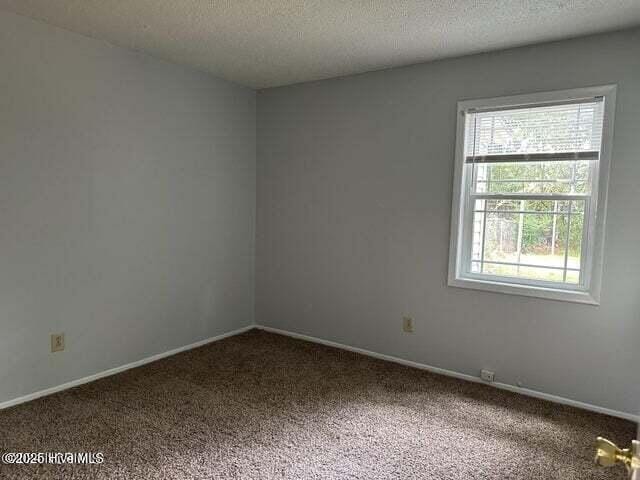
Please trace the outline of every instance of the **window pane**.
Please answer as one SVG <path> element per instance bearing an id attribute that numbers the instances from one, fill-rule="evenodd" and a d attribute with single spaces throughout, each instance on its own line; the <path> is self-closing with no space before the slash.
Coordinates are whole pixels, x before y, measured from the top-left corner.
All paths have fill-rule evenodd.
<path id="1" fill-rule="evenodd" d="M 519 214 L 505 214 L 487 213 L 485 238 L 484 253 L 484 260 L 490 260 L 516 262 L 518 255 L 517 249 L 518 243 L 518 236 Z"/>
<path id="2" fill-rule="evenodd" d="M 573 284 L 578 284 L 580 281 L 580 272 L 576 271 L 567 271 L 566 282 L 566 283 Z"/>
<path id="3" fill-rule="evenodd" d="M 500 163 L 470 164 L 469 168 L 474 168 L 473 177 L 474 193 L 519 193 L 542 194 L 589 194 L 591 190 L 590 172 L 593 161 L 579 161 L 533 162 L 510 162 Z"/>
<path id="4" fill-rule="evenodd" d="M 531 267 L 504 265 L 485 263 L 483 273 L 488 274 L 509 277 L 554 282 L 563 282 L 563 271 L 553 269 L 537 267 Z"/>
<path id="5" fill-rule="evenodd" d="M 581 261 L 581 253 L 584 224 L 584 214 L 579 214 L 577 215 L 572 215 L 571 219 L 569 241 L 568 267 L 579 269 Z"/>
<path id="6" fill-rule="evenodd" d="M 574 200 L 570 201 L 559 201 L 559 211 L 565 214 L 569 213 L 569 209 L 571 209 L 571 214 L 580 216 L 584 215 L 585 201 L 581 200 Z"/>
<path id="7" fill-rule="evenodd" d="M 530 200 L 491 200 L 476 200 L 472 238 L 473 239 L 471 272 L 557 282 L 578 283 L 581 254 L 581 245 L 584 222 L 584 201 Z M 565 278 L 565 268 L 576 270 Z"/>
<path id="8" fill-rule="evenodd" d="M 472 260 L 480 260 L 481 258 L 482 247 L 483 237 L 483 232 L 484 212 L 474 212 L 474 218 L 472 238 Z"/>
<path id="9" fill-rule="evenodd" d="M 483 211 L 485 207 L 488 212 L 515 213 L 532 213 L 566 215 L 571 207 L 571 214 L 583 214 L 585 202 L 584 200 L 548 200 L 504 199 L 475 200 L 475 212 Z"/>
<path id="10" fill-rule="evenodd" d="M 537 214 L 487 213 L 484 252 L 484 259 L 504 262 L 557 267 L 564 268 L 564 263 L 566 236 L 559 235 L 561 231 L 556 220 L 556 226 L 554 230 L 554 215 Z M 481 228 L 473 235 L 481 238 L 482 234 Z M 475 255 L 473 259 L 480 259 Z"/>
<path id="11" fill-rule="evenodd" d="M 520 263 L 535 265 L 551 266 L 564 268 L 564 263 L 566 239 L 559 235 L 558 222 L 562 217 L 551 215 L 523 215 L 522 252 Z"/>

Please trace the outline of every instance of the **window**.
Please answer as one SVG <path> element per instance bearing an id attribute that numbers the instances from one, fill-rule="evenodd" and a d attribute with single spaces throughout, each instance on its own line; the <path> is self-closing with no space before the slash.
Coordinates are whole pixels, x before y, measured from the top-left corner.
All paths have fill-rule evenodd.
<path id="1" fill-rule="evenodd" d="M 458 105 L 458 129 L 449 274 L 449 284 L 454 286 L 595 304 L 599 303 L 604 233 L 604 221 L 615 98 L 615 86 L 607 86 L 483 100 L 461 101 Z"/>

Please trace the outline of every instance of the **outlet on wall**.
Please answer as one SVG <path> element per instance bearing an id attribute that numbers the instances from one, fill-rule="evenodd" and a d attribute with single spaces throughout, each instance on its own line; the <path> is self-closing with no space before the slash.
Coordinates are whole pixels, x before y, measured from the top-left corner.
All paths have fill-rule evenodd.
<path id="1" fill-rule="evenodd" d="M 495 372 L 489 370 L 483 369 L 482 368 L 480 375 L 481 379 L 487 382 L 493 382 L 495 377 Z"/>
<path id="2" fill-rule="evenodd" d="M 63 351 L 65 347 L 64 342 L 64 335 L 63 333 L 59 333 L 57 334 L 51 334 L 51 352 L 54 352 Z"/>
<path id="3" fill-rule="evenodd" d="M 404 316 L 402 320 L 403 322 L 402 327 L 404 332 L 407 333 L 413 333 L 414 330 L 413 319 L 412 317 Z"/>

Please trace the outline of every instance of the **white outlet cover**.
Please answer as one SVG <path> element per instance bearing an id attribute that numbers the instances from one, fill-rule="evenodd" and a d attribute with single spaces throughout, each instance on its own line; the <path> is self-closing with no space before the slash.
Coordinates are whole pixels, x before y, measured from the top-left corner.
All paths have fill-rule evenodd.
<path id="1" fill-rule="evenodd" d="M 414 329 L 413 318 L 411 317 L 403 317 L 403 331 L 408 333 L 412 333 Z"/>
<path id="2" fill-rule="evenodd" d="M 483 369 L 481 371 L 480 377 L 485 381 L 489 382 L 493 382 L 495 377 L 495 372 L 489 370 Z"/>
<path id="3" fill-rule="evenodd" d="M 64 351 L 65 347 L 64 333 L 59 333 L 61 334 L 51 334 L 51 352 L 57 352 Z"/>

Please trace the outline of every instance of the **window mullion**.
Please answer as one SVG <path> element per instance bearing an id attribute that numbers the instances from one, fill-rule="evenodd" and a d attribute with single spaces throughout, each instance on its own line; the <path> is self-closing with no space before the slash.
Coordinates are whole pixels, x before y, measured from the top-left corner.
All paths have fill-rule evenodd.
<path id="1" fill-rule="evenodd" d="M 567 230 L 565 248 L 564 263 L 563 278 L 563 282 L 566 282 L 567 270 L 568 263 L 569 247 L 571 227 L 571 223 L 572 211 L 573 202 L 569 202 L 569 207 L 567 215 Z"/>
<path id="2" fill-rule="evenodd" d="M 518 227 L 517 244 L 517 260 L 518 266 L 516 271 L 520 275 L 520 267 L 522 251 L 523 232 L 524 226 L 524 213 L 521 212 L 524 210 L 524 200 L 520 200 L 520 209 L 521 213 L 519 215 Z"/>
<path id="3" fill-rule="evenodd" d="M 486 220 L 487 216 L 486 205 L 486 201 L 485 204 L 485 210 L 483 214 L 482 225 L 482 232 L 481 247 L 480 254 L 481 252 L 480 265 L 480 272 L 483 273 L 484 271 L 484 261 L 485 251 L 486 229 Z"/>

